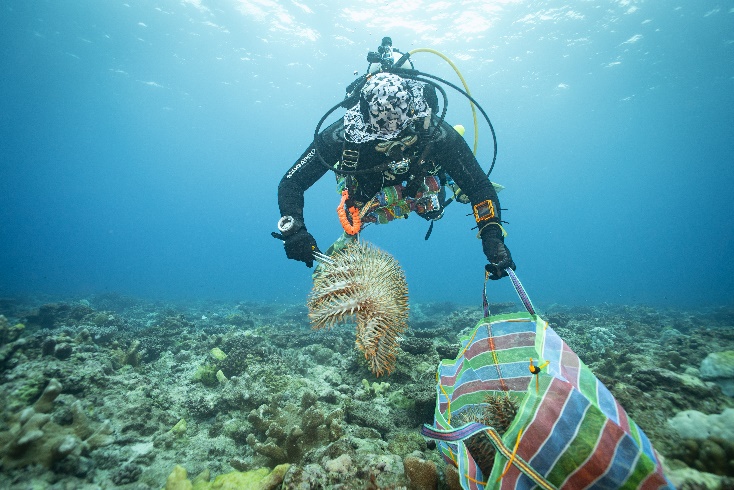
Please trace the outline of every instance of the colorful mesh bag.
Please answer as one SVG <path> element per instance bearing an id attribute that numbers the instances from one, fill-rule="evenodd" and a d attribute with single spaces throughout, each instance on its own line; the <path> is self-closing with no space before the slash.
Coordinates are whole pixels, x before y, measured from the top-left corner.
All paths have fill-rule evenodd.
<path id="1" fill-rule="evenodd" d="M 478 323 L 471 334 L 461 340 L 461 348 L 457 359 L 440 361 L 437 372 L 437 400 L 433 427 L 426 425 L 422 431 L 423 435 L 436 440 L 445 461 L 457 467 L 462 489 L 675 489 L 663 473 L 659 459 L 649 440 L 602 383 L 541 317 L 537 315 L 514 272 L 507 270 L 528 312 L 489 316 L 485 294 L 485 318 Z"/>

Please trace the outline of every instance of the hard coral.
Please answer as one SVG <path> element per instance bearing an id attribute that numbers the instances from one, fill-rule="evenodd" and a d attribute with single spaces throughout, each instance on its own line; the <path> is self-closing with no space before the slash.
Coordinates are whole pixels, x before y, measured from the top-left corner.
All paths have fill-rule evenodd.
<path id="1" fill-rule="evenodd" d="M 37 403 L 10 417 L 9 430 L 0 432 L 0 456 L 4 469 L 17 468 L 38 463 L 47 468 L 56 462 L 69 457 L 78 456 L 91 449 L 107 445 L 113 442 L 109 423 L 105 422 L 93 429 L 79 401 L 71 405 L 73 420 L 70 426 L 61 426 L 54 422 L 49 414 L 53 409 L 54 402 L 62 390 L 59 380 L 51 379 Z"/>
<path id="2" fill-rule="evenodd" d="M 300 461 L 303 456 L 309 449 L 327 444 L 331 440 L 341 435 L 341 418 L 344 414 L 339 410 L 326 414 L 319 408 L 312 404 L 311 396 L 307 391 L 303 396 L 300 406 L 291 403 L 281 406 L 276 403 L 269 405 L 263 405 L 251 411 L 248 416 L 248 422 L 254 427 L 255 431 L 247 436 L 247 442 L 255 452 L 267 458 L 268 462 L 277 464 L 285 462 L 295 463 Z"/>
<path id="3" fill-rule="evenodd" d="M 432 461 L 425 460 L 414 456 L 407 456 L 403 462 L 405 473 L 410 483 L 410 490 L 432 490 L 438 488 L 438 472 L 436 464 Z"/>
<path id="4" fill-rule="evenodd" d="M 25 324 L 19 323 L 11 326 L 7 319 L 4 315 L 0 315 L 0 346 L 4 345 L 8 343 L 16 341 L 25 328 Z"/>

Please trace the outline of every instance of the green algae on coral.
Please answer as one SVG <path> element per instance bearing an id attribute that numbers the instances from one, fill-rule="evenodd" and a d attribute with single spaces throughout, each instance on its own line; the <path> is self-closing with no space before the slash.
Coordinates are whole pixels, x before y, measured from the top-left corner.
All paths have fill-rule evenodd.
<path id="1" fill-rule="evenodd" d="M 278 465 L 272 470 L 265 467 L 244 472 L 236 471 L 220 475 L 210 482 L 206 479 L 197 477 L 193 483 L 188 479 L 186 469 L 179 465 L 175 466 L 168 478 L 164 490 L 237 490 L 241 489 L 256 490 L 274 490 L 280 486 L 290 465 L 286 464 Z"/>
<path id="2" fill-rule="evenodd" d="M 393 407 L 398 409 L 407 410 L 411 410 L 415 409 L 415 400 L 405 395 L 402 389 L 397 391 L 392 391 L 388 396 L 388 404 Z"/>
<path id="3" fill-rule="evenodd" d="M 377 397 L 379 397 L 386 393 L 390 386 L 390 383 L 386 382 L 374 382 L 370 385 L 369 381 L 366 379 L 362 379 L 362 383 L 364 390 L 368 393 L 373 393 Z"/>
<path id="4" fill-rule="evenodd" d="M 216 347 L 215 347 L 211 349 L 210 354 L 212 357 L 218 361 L 221 361 L 227 358 L 227 354 L 223 352 L 220 348 Z"/>
<path id="5" fill-rule="evenodd" d="M 182 418 L 169 430 L 174 434 L 178 436 L 181 436 L 186 433 L 187 429 L 187 424 L 186 420 Z"/>

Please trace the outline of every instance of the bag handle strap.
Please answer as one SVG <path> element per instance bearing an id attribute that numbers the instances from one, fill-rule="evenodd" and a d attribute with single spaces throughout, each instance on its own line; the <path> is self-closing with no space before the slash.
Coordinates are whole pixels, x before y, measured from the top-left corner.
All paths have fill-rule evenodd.
<path id="1" fill-rule="evenodd" d="M 515 290 L 524 306 L 530 315 L 534 316 L 537 314 L 533 305 L 528 295 L 519 279 L 513 270 L 509 268 L 505 269 L 505 270 L 511 281 Z M 490 314 L 486 291 L 486 288 L 489 277 L 489 273 L 485 271 L 485 278 L 482 297 L 483 297 L 483 303 L 484 317 L 487 318 Z"/>

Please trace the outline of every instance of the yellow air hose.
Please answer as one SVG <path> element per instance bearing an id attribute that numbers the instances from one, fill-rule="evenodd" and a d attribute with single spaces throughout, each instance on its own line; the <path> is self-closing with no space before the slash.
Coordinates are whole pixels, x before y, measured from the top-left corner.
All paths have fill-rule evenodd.
<path id="1" fill-rule="evenodd" d="M 465 91 L 471 96 L 471 93 L 465 80 L 458 68 L 447 56 L 436 50 L 429 48 L 418 48 L 413 50 L 409 51 L 409 55 L 413 55 L 414 53 L 425 52 L 435 54 L 443 59 L 451 66 L 458 76 L 462 83 Z M 478 125 L 475 105 L 470 101 L 473 118 L 474 128 L 474 137 L 473 154 L 476 155 L 478 143 Z"/>

